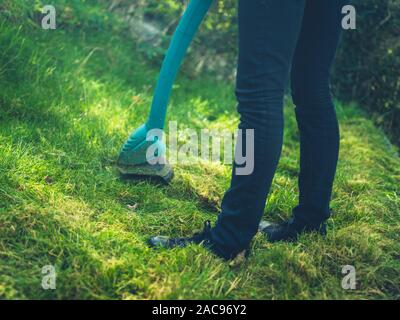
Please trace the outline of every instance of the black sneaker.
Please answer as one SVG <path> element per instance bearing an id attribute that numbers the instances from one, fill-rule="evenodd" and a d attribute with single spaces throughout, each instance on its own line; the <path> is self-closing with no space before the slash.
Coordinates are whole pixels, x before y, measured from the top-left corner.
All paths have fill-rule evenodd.
<path id="1" fill-rule="evenodd" d="M 211 247 L 210 235 L 211 227 L 211 221 L 205 221 L 203 230 L 199 233 L 194 234 L 192 237 L 172 238 L 161 236 L 151 237 L 148 242 L 151 247 L 156 247 L 170 249 L 177 247 L 183 248 L 191 244 L 203 244 L 207 247 Z"/>
<path id="2" fill-rule="evenodd" d="M 317 226 L 311 226 L 305 225 L 298 223 L 292 218 L 279 224 L 266 224 L 265 226 L 261 225 L 260 231 L 266 236 L 268 241 L 272 242 L 285 241 L 291 242 L 296 240 L 300 234 L 305 233 L 310 233 L 315 232 L 325 236 L 327 232 L 326 229 L 326 223 L 323 223 Z"/>
<path id="3" fill-rule="evenodd" d="M 162 236 L 151 237 L 148 241 L 149 246 L 154 247 L 169 249 L 176 248 L 176 247 L 183 248 L 191 244 L 200 244 L 212 253 L 218 257 L 226 261 L 231 260 L 237 264 L 241 263 L 244 260 L 248 257 L 249 250 L 243 250 L 234 254 L 230 254 L 218 247 L 214 245 L 211 239 L 211 229 L 212 229 L 210 220 L 204 223 L 204 227 L 201 232 L 197 233 L 190 237 L 175 238 L 171 238 Z"/>

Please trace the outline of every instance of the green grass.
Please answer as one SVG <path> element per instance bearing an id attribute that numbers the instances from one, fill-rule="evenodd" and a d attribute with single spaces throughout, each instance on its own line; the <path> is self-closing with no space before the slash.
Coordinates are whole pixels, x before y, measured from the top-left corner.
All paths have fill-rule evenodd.
<path id="1" fill-rule="evenodd" d="M 144 243 L 151 234 L 186 235 L 202 226 L 203 220 L 216 220 L 221 198 L 229 183 L 230 167 L 217 164 L 202 164 L 176 167 L 176 176 L 170 186 L 157 186 L 148 182 L 130 182 L 121 180 L 114 166 L 120 147 L 130 132 L 146 119 L 159 66 L 149 63 L 121 26 L 101 24 L 102 8 L 89 1 L 74 9 L 83 19 L 78 29 L 64 17 L 62 28 L 55 31 L 42 31 L 32 17 L 27 19 L 23 5 L 26 1 L 4 1 L 1 10 L 8 7 L 19 12 L 18 18 L 5 18 L 4 11 L 0 15 L 0 298 L 7 299 L 183 299 L 367 299 L 400 299 L 400 195 L 400 159 L 385 137 L 356 106 L 338 104 L 342 135 L 342 147 L 332 206 L 335 215 L 329 221 L 329 234 L 325 240 L 316 235 L 304 235 L 294 244 L 270 244 L 259 235 L 254 240 L 250 257 L 242 264 L 230 266 L 197 246 L 169 251 L 153 251 Z M 235 128 L 238 121 L 232 84 L 215 81 L 207 75 L 192 80 L 181 75 L 174 90 L 169 119 L 178 121 L 181 128 Z M 265 212 L 265 218 L 278 221 L 288 216 L 297 199 L 298 135 L 292 107 L 289 101 L 286 106 L 286 127 L 284 151 Z M 41 288 L 41 268 L 48 264 L 56 265 L 58 289 L 47 291 Z M 342 265 L 355 265 L 357 272 L 357 290 L 347 291 L 341 288 Z M 82 13 L 93 12 L 95 19 Z"/>

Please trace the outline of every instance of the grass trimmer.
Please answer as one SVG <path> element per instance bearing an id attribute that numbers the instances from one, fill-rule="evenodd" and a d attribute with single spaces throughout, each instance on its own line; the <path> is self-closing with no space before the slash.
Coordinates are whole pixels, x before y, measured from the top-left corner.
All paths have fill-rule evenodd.
<path id="1" fill-rule="evenodd" d="M 191 0 L 173 36 L 167 53 L 163 62 L 157 85 L 155 90 L 150 112 L 147 122 L 134 131 L 124 145 L 117 161 L 117 167 L 123 175 L 138 177 L 158 177 L 169 183 L 173 176 L 173 170 L 166 160 L 165 153 L 166 148 L 162 140 L 155 137 L 150 137 L 149 132 L 154 129 L 164 130 L 167 109 L 173 85 L 181 64 L 192 41 L 200 25 L 212 4 L 213 0 Z M 148 151 L 150 147 L 155 150 L 154 154 L 150 153 L 150 159 Z M 153 163 L 157 157 L 156 164 L 149 164 Z"/>

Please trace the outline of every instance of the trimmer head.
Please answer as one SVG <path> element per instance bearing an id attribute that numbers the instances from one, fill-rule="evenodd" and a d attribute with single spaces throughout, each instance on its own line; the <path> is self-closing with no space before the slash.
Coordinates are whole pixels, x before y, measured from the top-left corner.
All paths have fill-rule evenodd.
<path id="1" fill-rule="evenodd" d="M 160 179 L 165 183 L 169 184 L 173 178 L 174 174 L 173 169 L 168 163 L 164 164 L 157 164 L 153 165 L 147 164 L 129 166 L 121 165 L 116 165 L 119 171 L 125 178 L 130 179 Z"/>
<path id="2" fill-rule="evenodd" d="M 162 179 L 165 183 L 169 183 L 173 177 L 173 169 L 168 163 L 165 158 L 165 146 L 159 138 L 149 136 L 146 125 L 143 125 L 134 132 L 129 138 L 123 147 L 117 162 L 117 169 L 127 178 L 151 178 Z"/>

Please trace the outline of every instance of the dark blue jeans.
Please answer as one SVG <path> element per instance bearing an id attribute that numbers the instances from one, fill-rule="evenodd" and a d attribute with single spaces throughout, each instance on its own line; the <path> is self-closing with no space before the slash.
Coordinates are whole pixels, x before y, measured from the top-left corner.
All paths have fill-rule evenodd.
<path id="1" fill-rule="evenodd" d="M 283 116 L 283 102 L 285 89 L 291 74 L 291 88 L 300 135 L 300 145 L 299 205 L 293 210 L 294 219 L 299 223 L 318 226 L 330 217 L 329 206 L 338 158 L 339 146 L 339 128 L 335 110 L 330 91 L 330 73 L 341 32 L 341 9 L 347 2 L 343 0 L 239 0 L 239 53 L 236 94 L 238 102 L 238 111 L 241 117 L 239 129 L 254 129 L 255 148 L 254 153 L 254 172 L 250 175 L 236 175 L 237 164 L 234 165 L 230 189 L 225 194 L 222 204 L 222 211 L 212 232 L 212 239 L 217 251 L 225 255 L 234 255 L 247 247 L 256 233 L 265 208 L 266 201 L 281 153 L 283 138 L 284 121 Z M 246 136 L 243 131 L 242 141 L 246 144 Z"/>

